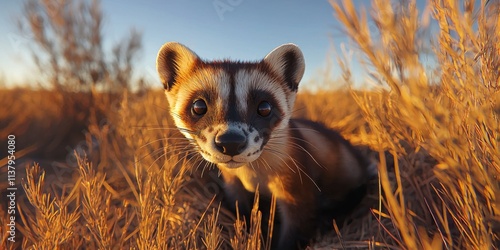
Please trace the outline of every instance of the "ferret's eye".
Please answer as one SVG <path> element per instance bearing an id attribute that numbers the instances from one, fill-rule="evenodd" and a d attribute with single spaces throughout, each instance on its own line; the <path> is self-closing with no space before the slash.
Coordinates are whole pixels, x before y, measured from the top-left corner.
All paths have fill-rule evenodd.
<path id="1" fill-rule="evenodd" d="M 260 116 L 265 117 L 269 116 L 271 112 L 272 108 L 271 104 L 270 103 L 266 101 L 263 101 L 259 103 L 258 107 L 257 112 Z"/>
<path id="2" fill-rule="evenodd" d="M 198 99 L 200 100 L 196 100 L 192 105 L 192 113 L 198 115 L 204 115 L 207 111 L 207 106 L 204 100 Z"/>

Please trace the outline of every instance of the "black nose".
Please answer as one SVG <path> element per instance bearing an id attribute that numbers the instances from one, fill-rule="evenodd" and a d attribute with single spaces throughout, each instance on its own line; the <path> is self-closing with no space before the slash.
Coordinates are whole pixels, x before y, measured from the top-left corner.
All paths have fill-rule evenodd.
<path id="1" fill-rule="evenodd" d="M 240 153 L 245 149 L 246 145 L 246 137 L 243 135 L 236 132 L 227 132 L 217 135 L 215 138 L 215 143 L 219 151 L 222 153 L 230 156 L 234 156 Z"/>

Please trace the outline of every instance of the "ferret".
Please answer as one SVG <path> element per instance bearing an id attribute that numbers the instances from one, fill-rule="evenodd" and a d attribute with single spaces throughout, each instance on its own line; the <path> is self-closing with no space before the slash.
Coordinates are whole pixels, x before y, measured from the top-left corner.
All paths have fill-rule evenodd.
<path id="1" fill-rule="evenodd" d="M 160 48 L 157 58 L 157 70 L 164 87 L 171 114 L 176 126 L 205 160 L 217 166 L 223 178 L 225 194 L 233 206 L 238 200 L 239 211 L 250 214 L 254 193 L 258 187 L 261 198 L 275 196 L 278 209 L 279 230 L 272 244 L 272 249 L 294 249 L 308 242 L 321 222 L 320 215 L 325 213 L 335 218 L 335 213 L 352 209 L 362 199 L 370 174 L 370 162 L 353 146 L 338 133 L 317 122 L 292 118 L 294 103 L 300 82 L 305 70 L 304 57 L 299 47 L 293 44 L 284 44 L 274 49 L 260 61 L 248 62 L 225 60 L 206 61 L 202 59 L 187 47 L 177 42 L 167 42 Z"/>

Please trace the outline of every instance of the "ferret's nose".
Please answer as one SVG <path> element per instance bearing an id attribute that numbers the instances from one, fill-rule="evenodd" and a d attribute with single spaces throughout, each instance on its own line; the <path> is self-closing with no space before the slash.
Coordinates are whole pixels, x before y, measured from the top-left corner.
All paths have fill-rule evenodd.
<path id="1" fill-rule="evenodd" d="M 233 156 L 237 155 L 242 152 L 245 148 L 247 143 L 246 138 L 245 136 L 239 133 L 230 131 L 232 132 L 225 132 L 221 134 L 218 134 L 215 138 L 215 144 L 219 151 L 224 154 L 231 156 Z"/>

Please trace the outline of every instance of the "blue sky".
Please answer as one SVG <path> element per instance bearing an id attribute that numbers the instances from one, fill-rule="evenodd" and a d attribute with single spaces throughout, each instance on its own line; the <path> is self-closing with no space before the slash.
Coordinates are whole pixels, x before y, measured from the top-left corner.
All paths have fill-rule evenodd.
<path id="1" fill-rule="evenodd" d="M 113 9 L 113 14 L 109 16 L 109 27 L 114 27 L 121 22 L 120 34 L 126 32 L 126 27 L 133 26 L 143 31 L 144 53 L 144 64 L 154 68 L 155 55 L 162 44 L 168 41 L 177 41 L 183 43 L 197 53 L 200 57 L 208 59 L 227 58 L 246 60 L 257 60 L 263 57 L 270 51 L 281 44 L 291 42 L 300 46 L 306 58 L 307 68 L 306 78 L 310 77 L 315 68 L 320 67 L 325 60 L 329 45 L 329 35 L 333 30 L 335 24 L 331 8 L 327 1 L 311 1 L 307 3 L 303 0 L 279 1 L 249 0 L 220 0 L 212 1 L 190 0 L 181 1 L 142 1 L 141 3 L 129 1 L 118 5 L 111 1 L 103 2 L 104 11 Z"/>
<path id="2" fill-rule="evenodd" d="M 137 72 L 155 80 L 155 57 L 162 44 L 168 41 L 178 41 L 188 46 L 201 57 L 206 59 L 227 58 L 246 60 L 258 60 L 274 48 L 284 43 L 295 43 L 302 49 L 306 60 L 306 71 L 303 82 L 311 80 L 324 66 L 332 46 L 338 48 L 341 43 L 348 43 L 347 38 L 340 32 L 339 25 L 333 16 L 333 11 L 328 1 L 318 0 L 312 1 L 298 0 L 170 0 L 122 1 L 102 0 L 102 7 L 105 17 L 103 34 L 108 48 L 114 43 L 126 36 L 132 26 L 143 33 L 143 46 L 142 55 L 137 63 Z M 3 1 L 0 5 L 0 35 L 0 46 L 3 50 L 0 54 L 0 73 L 7 82 L 31 82 L 36 76 L 30 57 L 24 52 L 31 38 L 22 35 L 15 26 L 15 20 L 22 10 L 23 1 Z M 368 4 L 369 1 L 359 0 L 354 2 L 357 7 Z M 335 66 L 332 70 L 333 77 L 340 77 L 340 72 Z M 354 74 L 358 74 L 357 68 L 355 64 Z"/>

